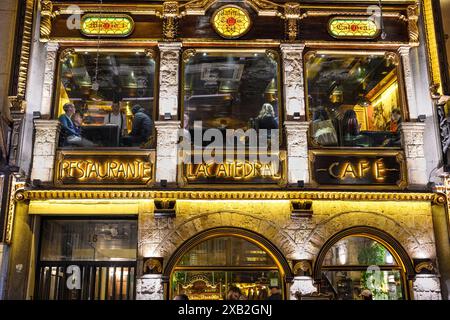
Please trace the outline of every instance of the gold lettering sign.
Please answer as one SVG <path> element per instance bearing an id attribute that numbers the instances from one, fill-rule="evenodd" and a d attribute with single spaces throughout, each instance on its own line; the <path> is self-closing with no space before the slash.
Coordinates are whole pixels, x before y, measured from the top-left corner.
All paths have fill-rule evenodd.
<path id="1" fill-rule="evenodd" d="M 330 20 L 328 26 L 329 33 L 336 38 L 342 38 L 346 39 L 350 38 L 363 39 L 371 39 L 376 38 L 379 34 L 381 30 L 377 26 L 374 20 L 367 18 L 359 18 L 355 17 L 349 18 L 345 18 L 335 17 Z"/>
<path id="2" fill-rule="evenodd" d="M 348 187 L 357 187 L 363 185 L 369 187 L 382 187 L 391 186 L 401 188 L 406 187 L 405 161 L 402 153 L 395 151 L 381 151 L 377 152 L 373 151 L 365 152 L 356 150 L 350 153 L 335 151 L 314 150 L 310 152 L 310 157 L 312 173 L 312 182 L 318 186 L 334 186 L 338 185 Z"/>
<path id="3" fill-rule="evenodd" d="M 131 34 L 134 28 L 134 21 L 130 16 L 126 15 L 114 15 L 92 14 L 88 14 L 83 16 L 81 23 L 81 31 L 84 35 L 89 36 L 119 37 L 125 37 Z"/>
<path id="4" fill-rule="evenodd" d="M 204 184 L 208 185 L 215 184 L 269 184 L 284 185 L 286 181 L 286 168 L 285 153 L 283 150 L 280 154 L 272 155 L 269 161 L 263 161 L 257 157 L 235 157 L 234 160 L 228 160 L 214 162 L 190 163 L 185 163 L 182 165 L 183 171 L 183 179 L 188 184 Z"/>
<path id="5" fill-rule="evenodd" d="M 154 170 L 154 153 L 144 152 L 94 152 L 72 151 L 68 152 L 62 151 L 58 155 L 55 177 L 55 184 L 60 185 L 75 185 L 79 186 L 104 185 L 124 186 L 137 185 L 149 185 L 153 182 Z"/>

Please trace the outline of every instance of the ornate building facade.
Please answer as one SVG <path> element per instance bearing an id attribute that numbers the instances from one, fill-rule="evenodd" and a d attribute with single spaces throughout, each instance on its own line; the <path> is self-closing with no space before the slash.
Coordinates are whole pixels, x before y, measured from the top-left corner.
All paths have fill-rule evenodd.
<path id="1" fill-rule="evenodd" d="M 434 75 L 432 28 L 436 27 L 429 15 L 429 2 L 393 1 L 309 1 L 301 2 L 254 0 L 231 1 L 212 0 L 170 1 L 23 1 L 20 32 L 17 59 L 9 100 L 12 120 L 8 164 L 18 167 L 4 193 L 5 284 L 5 299 L 65 300 L 170 299 L 184 293 L 191 299 L 226 299 L 228 290 L 235 285 L 247 299 L 264 300 L 273 288 L 279 288 L 283 299 L 360 299 L 368 289 L 376 300 L 447 299 L 450 276 L 449 227 L 439 109 Z"/>

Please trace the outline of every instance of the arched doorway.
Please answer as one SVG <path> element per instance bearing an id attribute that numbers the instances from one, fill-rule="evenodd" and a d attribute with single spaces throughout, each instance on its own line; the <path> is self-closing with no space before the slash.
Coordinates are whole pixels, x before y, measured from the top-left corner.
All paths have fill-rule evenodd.
<path id="1" fill-rule="evenodd" d="M 335 235 L 325 243 L 317 258 L 314 269 L 314 278 L 320 289 L 321 293 L 332 295 L 334 299 L 345 300 L 354 300 L 363 299 L 369 295 L 374 300 L 397 300 L 410 299 L 410 287 L 409 280 L 414 279 L 414 269 L 410 258 L 401 245 L 392 237 L 379 229 L 366 227 L 354 227 L 345 230 Z"/>
<path id="2" fill-rule="evenodd" d="M 164 273 L 169 279 L 169 299 L 178 294 L 186 294 L 192 300 L 219 300 L 226 299 L 226 294 L 231 287 L 238 287 L 248 300 L 263 300 L 269 296 L 269 287 L 279 287 L 282 297 L 286 298 L 286 279 L 292 279 L 291 269 L 283 254 L 268 240 L 259 234 L 240 228 L 214 228 L 205 231 L 193 237 L 184 243 L 174 254 L 168 262 Z"/>

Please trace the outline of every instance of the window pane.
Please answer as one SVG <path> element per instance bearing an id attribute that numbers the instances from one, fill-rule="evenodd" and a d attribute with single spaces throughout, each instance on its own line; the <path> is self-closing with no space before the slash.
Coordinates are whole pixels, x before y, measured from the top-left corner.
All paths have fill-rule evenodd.
<path id="1" fill-rule="evenodd" d="M 266 300 L 270 295 L 269 286 L 275 282 L 281 287 L 281 278 L 278 271 L 206 271 L 176 271 L 172 277 L 172 292 L 173 296 L 181 294 L 186 294 L 190 300 L 226 300 L 228 291 L 233 285 L 240 289 L 244 299 L 249 300 Z"/>
<path id="2" fill-rule="evenodd" d="M 394 62 L 383 55 L 353 55 L 319 54 L 309 53 L 306 57 L 306 71 L 309 114 L 309 119 L 312 120 L 311 129 L 312 141 L 319 146 L 374 147 L 400 147 L 400 137 L 399 126 L 402 120 L 402 105 L 400 100 L 397 67 Z"/>
<path id="3" fill-rule="evenodd" d="M 203 129 L 214 128 L 224 131 L 226 129 L 278 129 L 279 121 L 278 62 L 265 53 L 221 53 L 199 52 L 189 59 L 184 68 L 184 128 L 193 135 L 194 121 L 201 121 Z"/>
<path id="4" fill-rule="evenodd" d="M 115 147 L 124 146 L 147 147 L 152 146 L 154 96 L 155 62 L 143 52 L 117 53 L 108 53 L 100 52 L 97 58 L 97 52 L 77 52 L 63 57 L 60 65 L 59 92 L 57 108 L 57 114 L 62 125 L 60 147 Z M 74 108 L 69 110 L 69 103 L 74 104 Z"/>
<path id="5" fill-rule="evenodd" d="M 275 267 L 276 265 L 267 253 L 256 245 L 243 239 L 234 237 L 219 237 L 211 239 L 205 241 L 196 246 L 183 256 L 179 263 L 179 266 L 271 266 Z"/>
<path id="6" fill-rule="evenodd" d="M 322 274 L 321 292 L 331 294 L 338 300 L 363 300 L 365 296 L 372 294 L 372 300 L 399 300 L 403 299 L 401 279 L 400 271 L 396 270 L 382 271 L 375 271 L 369 270 L 367 271 L 327 271 Z"/>
<path id="7" fill-rule="evenodd" d="M 41 257 L 41 261 L 109 261 L 132 260 L 136 260 L 137 240 L 137 225 L 136 221 L 130 220 L 44 220 L 42 230 Z"/>
<path id="8" fill-rule="evenodd" d="M 349 237 L 341 240 L 332 246 L 326 255 L 323 265 L 327 266 L 350 265 L 361 265 L 365 266 L 376 265 L 397 265 L 397 263 L 389 251 L 381 244 L 371 239 L 363 237 Z"/>

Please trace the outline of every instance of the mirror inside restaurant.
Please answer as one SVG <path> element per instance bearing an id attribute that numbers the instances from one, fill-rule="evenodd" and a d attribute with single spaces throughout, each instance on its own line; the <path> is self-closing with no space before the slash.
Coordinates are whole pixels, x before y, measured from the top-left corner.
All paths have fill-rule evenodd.
<path id="1" fill-rule="evenodd" d="M 312 141 L 315 145 L 323 147 L 401 147 L 401 138 L 399 129 L 404 114 L 401 101 L 397 63 L 395 55 L 383 54 L 332 54 L 316 52 L 306 53 L 306 69 L 308 112 L 309 119 L 312 121 L 310 133 Z"/>

